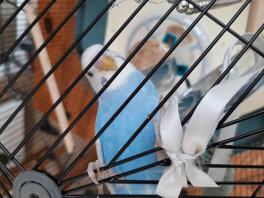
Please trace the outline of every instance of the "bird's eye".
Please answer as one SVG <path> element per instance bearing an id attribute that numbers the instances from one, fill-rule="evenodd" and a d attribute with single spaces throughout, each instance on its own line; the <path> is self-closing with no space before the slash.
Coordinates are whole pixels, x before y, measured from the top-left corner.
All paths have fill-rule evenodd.
<path id="1" fill-rule="evenodd" d="M 91 77 L 93 77 L 93 73 L 89 72 L 86 73 Z"/>

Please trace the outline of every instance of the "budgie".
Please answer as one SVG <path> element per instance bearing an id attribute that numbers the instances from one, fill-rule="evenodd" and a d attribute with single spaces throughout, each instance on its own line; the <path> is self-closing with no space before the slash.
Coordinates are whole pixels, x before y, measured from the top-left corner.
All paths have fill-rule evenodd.
<path id="1" fill-rule="evenodd" d="M 98 159 L 103 165 L 107 165 L 118 151 L 123 146 L 136 130 L 154 109 L 159 104 L 159 93 L 150 80 L 144 86 L 106 130 L 96 143 Z M 95 131 L 97 133 L 136 88 L 144 78 L 145 76 L 129 62 L 124 69 L 101 96 L 99 97 L 98 108 Z M 107 50 L 86 74 L 87 77 L 96 94 L 102 88 L 122 64 L 124 60 L 121 56 L 114 52 Z M 150 122 L 130 145 L 118 160 L 121 160 L 148 150 L 155 147 L 156 139 L 156 127 L 154 122 Z M 146 184 L 112 184 L 107 186 L 112 193 L 121 194 L 155 194 L 156 185 Z M 123 173 L 158 161 L 157 154 L 152 154 L 145 157 L 115 167 L 111 170 L 116 174 Z M 127 180 L 159 180 L 163 171 L 163 167 L 157 167 L 123 178 Z M 82 64 L 85 68 L 103 47 L 103 46 L 97 44 L 86 49 L 82 55 Z M 158 115 L 154 118 L 158 122 Z"/>

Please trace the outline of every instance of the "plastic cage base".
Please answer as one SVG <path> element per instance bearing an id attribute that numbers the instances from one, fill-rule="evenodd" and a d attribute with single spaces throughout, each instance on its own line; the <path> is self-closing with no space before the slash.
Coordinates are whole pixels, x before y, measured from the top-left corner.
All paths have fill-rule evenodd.
<path id="1" fill-rule="evenodd" d="M 35 171 L 27 171 L 29 172 L 24 172 L 17 177 L 16 178 L 13 185 L 14 197 L 17 198 L 62 198 L 61 191 L 55 182 L 48 176 L 46 174 Z"/>

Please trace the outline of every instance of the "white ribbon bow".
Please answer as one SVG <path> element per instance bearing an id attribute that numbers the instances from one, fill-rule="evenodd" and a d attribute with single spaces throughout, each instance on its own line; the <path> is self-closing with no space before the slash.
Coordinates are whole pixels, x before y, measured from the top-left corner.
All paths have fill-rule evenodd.
<path id="1" fill-rule="evenodd" d="M 234 80 L 228 80 L 216 86 L 209 91 L 197 107 L 185 130 L 182 127 L 179 114 L 177 96 L 173 95 L 161 111 L 160 136 L 162 146 L 173 163 L 166 170 L 159 182 L 157 188 L 156 193 L 161 196 L 167 198 L 174 198 L 178 197 L 183 187 L 187 187 L 187 180 L 189 180 L 192 185 L 198 187 L 219 187 L 208 175 L 195 165 L 195 159 L 199 156 L 204 153 L 208 143 L 216 130 L 218 123 L 224 113 L 225 108 L 228 103 L 240 89 L 243 85 L 244 86 L 257 72 L 246 75 Z"/>

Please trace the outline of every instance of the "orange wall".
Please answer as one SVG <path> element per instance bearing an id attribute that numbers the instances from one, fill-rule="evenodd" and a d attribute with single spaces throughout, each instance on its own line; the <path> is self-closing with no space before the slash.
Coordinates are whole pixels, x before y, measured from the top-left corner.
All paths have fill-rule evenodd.
<path id="1" fill-rule="evenodd" d="M 70 113 L 71 117 L 69 123 L 78 115 L 83 108 L 85 104 L 87 104 L 93 96 L 93 94 L 85 78 L 84 77 L 65 99 L 64 104 L 66 111 Z M 76 0 L 67 0 L 66 4 L 64 0 L 58 0 L 41 20 L 40 24 L 44 38 L 46 39 L 51 32 L 53 31 L 76 4 Z M 54 64 L 70 46 L 74 40 L 75 28 L 75 15 L 61 30 L 47 47 L 52 64 Z M 81 71 L 80 59 L 77 54 L 77 50 L 73 50 L 69 57 L 62 63 L 56 71 L 55 75 L 60 92 L 62 94 Z M 74 133 L 81 137 L 86 144 L 94 135 L 94 127 L 96 108 L 96 104 L 81 120 L 73 130 Z M 34 107 L 44 113 L 52 106 L 47 86 L 44 84 L 34 97 L 33 102 Z M 36 60 L 33 65 L 34 75 L 34 83 L 37 84 L 43 76 L 40 65 L 38 60 Z M 38 14 L 50 0 L 40 0 L 38 4 Z M 95 149 L 85 158 L 89 161 L 95 160 Z M 54 112 L 51 119 L 56 120 L 56 116 Z M 52 29 L 48 30 L 47 27 Z"/>

